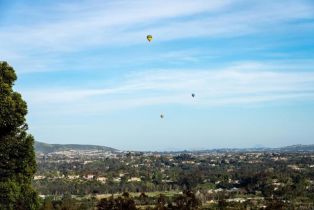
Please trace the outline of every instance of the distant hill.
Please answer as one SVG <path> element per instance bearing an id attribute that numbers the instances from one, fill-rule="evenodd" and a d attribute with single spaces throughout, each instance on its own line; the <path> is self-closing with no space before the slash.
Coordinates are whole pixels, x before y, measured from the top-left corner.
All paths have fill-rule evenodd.
<path id="1" fill-rule="evenodd" d="M 314 144 L 308 145 L 304 145 L 298 144 L 300 145 L 294 145 L 282 147 L 274 148 L 267 147 L 263 147 L 259 145 L 252 148 L 222 148 L 214 149 L 194 150 L 190 150 L 178 151 L 180 150 L 175 151 L 155 152 L 153 153 L 175 153 L 179 154 L 184 153 L 205 153 L 203 152 L 210 153 L 230 153 L 249 152 L 298 152 L 314 152 Z"/>
<path id="2" fill-rule="evenodd" d="M 104 146 L 90 145 L 69 144 L 51 144 L 40 142 L 35 141 L 35 152 L 48 153 L 60 151 L 75 150 L 99 150 L 115 152 L 119 150 L 112 148 Z"/>
<path id="3" fill-rule="evenodd" d="M 192 150 L 194 151 L 188 150 L 180 151 L 156 152 L 159 153 L 185 153 L 190 152 L 194 153 L 203 152 L 213 152 L 217 153 L 234 152 L 314 152 L 314 144 L 308 145 L 304 145 L 298 144 L 300 145 L 294 145 L 276 148 L 261 147 L 249 148 L 227 148 L 203 150 Z M 118 150 L 116 149 L 104 146 L 90 145 L 68 144 L 50 144 L 36 141 L 35 144 L 35 152 L 48 153 L 60 151 L 77 150 L 101 150 L 106 151 L 117 152 Z M 146 151 L 141 151 L 144 152 Z"/>
<path id="4" fill-rule="evenodd" d="M 253 152 L 314 152 L 314 144 L 308 145 L 304 145 L 298 144 L 300 145 L 294 145 L 276 148 L 263 147 L 247 148 L 227 148 L 217 149 L 207 150 L 205 151 L 212 152 Z"/>
<path id="5" fill-rule="evenodd" d="M 314 144 L 308 145 L 303 145 L 300 144 L 296 145 L 289 146 L 278 148 L 280 151 L 285 151 L 289 152 L 289 151 L 293 152 L 298 151 L 314 151 Z"/>

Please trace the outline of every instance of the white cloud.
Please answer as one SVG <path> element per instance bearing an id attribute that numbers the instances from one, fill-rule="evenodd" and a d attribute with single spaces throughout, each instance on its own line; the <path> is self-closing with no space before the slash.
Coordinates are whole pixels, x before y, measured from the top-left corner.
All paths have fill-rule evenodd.
<path id="1" fill-rule="evenodd" d="M 209 12 L 220 8 L 231 1 L 212 1 L 209 3 L 203 0 L 191 1 L 176 1 L 137 1 L 132 2 L 122 1 L 118 1 L 111 3 L 107 3 L 103 1 L 93 1 L 92 7 L 90 2 L 79 5 L 73 4 L 59 5 L 61 8 L 51 11 L 63 11 L 52 15 L 57 16 L 59 15 L 64 17 L 64 19 L 50 20 L 47 22 L 36 24 L 36 20 L 32 26 L 10 26 L 3 28 L 0 37 L 4 40 L 15 41 L 15 44 L 22 44 L 31 48 L 38 47 L 49 47 L 48 51 L 55 49 L 59 51 L 68 50 L 72 50 L 73 46 L 85 47 L 89 45 L 107 44 L 113 42 L 116 44 L 121 42 L 126 43 L 134 38 L 126 30 L 138 27 L 139 24 L 148 25 L 155 21 L 184 16 L 206 11 Z M 68 10 L 73 11 L 77 11 L 68 16 Z M 78 7 L 75 9 L 71 9 L 71 7 Z M 47 13 L 41 15 L 45 17 Z M 38 12 L 37 10 L 32 12 Z"/>
<path id="2" fill-rule="evenodd" d="M 80 52 L 92 49 L 105 48 L 109 46 L 123 46 L 144 44 L 146 33 L 152 33 L 159 42 L 167 41 L 185 38 L 208 37 L 235 37 L 263 31 L 274 32 L 285 28 L 288 21 L 309 18 L 313 18 L 314 9 L 312 4 L 308 1 L 267 1 L 259 2 L 230 0 L 226 1 L 187 0 L 161 1 L 95 1 L 84 1 L 79 3 L 75 1 L 68 3 L 57 3 L 46 6 L 21 6 L 18 10 L 22 17 L 31 13 L 32 23 L 22 23 L 18 20 L 0 28 L 0 40 L 6 40 L 0 43 L 0 55 L 2 59 L 8 60 L 16 66 L 25 68 L 29 71 L 61 70 L 54 66 L 56 61 L 66 63 L 65 57 L 71 56 L 71 52 Z"/>
<path id="3" fill-rule="evenodd" d="M 119 110 L 124 109 L 132 109 L 137 107 L 167 105 L 198 106 L 202 107 L 228 105 L 226 106 L 240 105 L 245 106 L 249 104 L 259 104 L 280 101 L 313 100 L 314 94 L 314 72 L 288 72 L 274 71 L 276 65 L 269 67 L 270 65 L 257 64 L 253 65 L 249 61 L 246 66 L 244 63 L 223 69 L 211 70 L 173 70 L 173 69 L 144 72 L 124 76 L 123 80 L 109 87 L 95 89 L 91 88 L 80 89 L 75 87 L 66 89 L 57 89 L 23 90 L 22 92 L 31 108 L 37 111 L 54 109 L 59 106 L 59 111 L 63 113 L 73 114 L 78 113 L 85 114 Z M 196 92 L 196 98 L 193 100 L 190 96 L 192 92 Z"/>

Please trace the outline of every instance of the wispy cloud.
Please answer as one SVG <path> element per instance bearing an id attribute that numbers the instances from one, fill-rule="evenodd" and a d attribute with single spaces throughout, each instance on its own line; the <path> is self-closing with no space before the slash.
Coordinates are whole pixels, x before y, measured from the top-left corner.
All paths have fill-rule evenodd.
<path id="1" fill-rule="evenodd" d="M 94 113 L 119 110 L 147 106 L 166 105 L 197 106 L 201 107 L 216 106 L 229 106 L 238 105 L 245 106 L 249 104 L 267 104 L 268 102 L 279 101 L 313 100 L 314 94 L 314 73 L 302 71 L 297 72 L 289 72 L 275 71 L 276 65 L 270 66 L 261 64 L 244 63 L 218 70 L 158 70 L 125 75 L 124 79 L 111 86 L 97 89 L 93 88 L 80 89 L 76 88 L 48 89 L 22 91 L 31 106 L 37 110 L 43 109 L 47 111 L 56 107 L 63 113 Z M 194 101 L 190 96 L 191 92 L 195 92 L 197 96 Z"/>
<path id="2" fill-rule="evenodd" d="M 202 37 L 236 37 L 259 32 L 270 32 L 284 30 L 290 21 L 300 20 L 314 17 L 314 6 L 308 1 L 266 1 L 261 2 L 243 1 L 239 2 L 234 0 L 222 1 L 207 1 L 203 0 L 187 1 L 178 0 L 170 1 L 104 1 L 94 0 L 80 2 L 70 1 L 69 3 L 59 2 L 49 5 L 30 6 L 24 5 L 19 5 L 15 8 L 18 12 L 16 21 L 0 28 L 0 40 L 6 40 L 0 43 L 0 57 L 7 60 L 29 72 L 47 70 L 51 71 L 60 70 L 55 61 L 67 63 L 64 58 L 72 55 L 72 53 L 112 46 L 118 46 L 123 47 L 145 43 L 144 37 L 148 33 L 152 33 L 159 42 L 189 38 Z M 27 22 L 23 21 L 24 17 L 30 14 L 31 21 Z"/>
<path id="3" fill-rule="evenodd" d="M 60 15 L 62 18 L 54 20 L 48 19 L 50 22 L 34 22 L 30 28 L 28 25 L 7 26 L 7 28 L 3 28 L 3 33 L 1 33 L 1 38 L 14 41 L 26 47 L 50 47 L 45 51 L 58 50 L 73 50 L 73 46 L 80 47 L 85 47 L 88 45 L 127 43 L 134 38 L 128 30 L 136 28 L 140 25 L 146 27 L 153 22 L 171 18 L 175 18 L 183 16 L 192 15 L 196 13 L 215 10 L 225 5 L 230 1 L 220 2 L 222 1 L 213 1 L 209 4 L 202 0 L 192 1 L 173 1 L 169 2 L 165 1 L 152 2 L 146 1 L 128 3 L 125 1 L 105 2 L 101 1 L 94 1 L 77 5 L 75 4 L 57 4 L 52 8 L 50 12 L 55 12 L 54 17 Z M 46 18 L 48 10 L 46 13 L 40 15 Z M 29 13 L 28 7 L 24 13 Z M 39 12 L 38 8 L 34 12 Z M 72 15 L 68 15 L 70 10 Z M 136 44 L 140 41 L 136 39 Z"/>

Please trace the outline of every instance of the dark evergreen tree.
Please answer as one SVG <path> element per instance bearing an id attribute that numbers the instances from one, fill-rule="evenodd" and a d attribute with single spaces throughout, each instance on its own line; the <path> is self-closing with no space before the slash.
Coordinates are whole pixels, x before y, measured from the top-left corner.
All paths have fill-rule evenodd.
<path id="1" fill-rule="evenodd" d="M 134 198 L 129 197 L 128 193 L 124 193 L 123 196 L 123 197 L 114 198 L 113 196 L 108 199 L 106 198 L 101 199 L 97 205 L 97 209 L 100 210 L 137 210 L 135 203 L 133 199 Z"/>
<path id="2" fill-rule="evenodd" d="M 19 93 L 13 91 L 14 82 L 17 78 L 14 69 L 5 62 L 0 62 L 0 209 L 11 209 L 32 210 L 38 208 L 38 201 L 37 194 L 33 189 L 31 184 L 36 168 L 35 155 L 33 146 L 34 140 L 32 136 L 27 133 L 27 126 L 25 118 L 27 111 L 27 105 Z"/>

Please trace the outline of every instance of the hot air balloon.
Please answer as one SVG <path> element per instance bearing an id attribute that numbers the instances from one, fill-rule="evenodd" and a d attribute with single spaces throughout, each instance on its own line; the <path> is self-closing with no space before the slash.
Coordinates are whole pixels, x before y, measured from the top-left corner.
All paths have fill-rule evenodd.
<path id="1" fill-rule="evenodd" d="M 160 118 L 163 119 L 164 117 L 163 113 L 162 115 L 161 113 Z"/>
<path id="2" fill-rule="evenodd" d="M 194 99 L 195 95 L 193 92 L 191 95 Z"/>
<path id="3" fill-rule="evenodd" d="M 147 35 L 147 39 L 150 43 L 153 38 L 152 35 Z"/>

